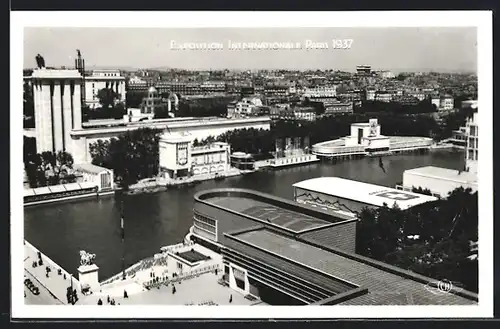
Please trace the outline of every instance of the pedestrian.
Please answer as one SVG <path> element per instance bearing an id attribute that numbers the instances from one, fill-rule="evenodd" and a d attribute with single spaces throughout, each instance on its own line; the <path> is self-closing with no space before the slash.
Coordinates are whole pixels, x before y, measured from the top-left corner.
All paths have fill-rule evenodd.
<path id="1" fill-rule="evenodd" d="M 126 290 L 124 290 L 124 298 L 128 298 L 128 295 Z"/>
<path id="2" fill-rule="evenodd" d="M 109 304 L 111 300 L 108 294 L 107 299 L 107 303 Z"/>
<path id="3" fill-rule="evenodd" d="M 97 301 L 97 305 L 102 305 L 103 303 L 101 299 L 99 297 L 98 303 Z"/>
<path id="4" fill-rule="evenodd" d="M 229 299 L 229 303 L 232 303 L 232 294 L 231 294 Z"/>

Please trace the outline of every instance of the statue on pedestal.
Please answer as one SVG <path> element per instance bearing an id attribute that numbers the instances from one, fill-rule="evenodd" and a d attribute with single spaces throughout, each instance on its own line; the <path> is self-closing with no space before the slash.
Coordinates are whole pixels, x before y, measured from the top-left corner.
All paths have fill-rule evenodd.
<path id="1" fill-rule="evenodd" d="M 87 253 L 86 251 L 82 250 L 80 252 L 80 259 L 81 257 L 80 264 L 82 266 L 89 265 L 93 265 L 96 255 L 95 254 Z"/>
<path id="2" fill-rule="evenodd" d="M 37 54 L 37 56 L 35 58 L 37 63 L 37 67 L 40 69 L 45 68 L 45 61 L 43 57 L 39 54 Z"/>

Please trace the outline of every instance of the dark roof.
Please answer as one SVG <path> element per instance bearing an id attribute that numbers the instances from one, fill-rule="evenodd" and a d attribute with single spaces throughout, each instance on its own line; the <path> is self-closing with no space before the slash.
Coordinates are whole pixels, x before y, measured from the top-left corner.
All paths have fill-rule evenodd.
<path id="1" fill-rule="evenodd" d="M 349 282 L 359 287 L 368 289 L 368 293 L 345 301 L 340 304 L 346 305 L 382 305 L 386 304 L 439 305 L 465 305 L 477 303 L 477 295 L 458 288 L 452 289 L 460 295 L 451 292 L 444 294 L 429 286 L 436 280 L 428 278 L 379 262 L 357 255 L 331 249 L 327 250 L 314 246 L 308 242 L 286 237 L 265 229 L 247 231 L 231 236 L 230 238 L 244 243 L 256 249 L 272 254 L 277 257 L 286 259 L 291 263 L 300 264 L 311 269 L 311 271 L 318 271 L 341 280 Z"/>

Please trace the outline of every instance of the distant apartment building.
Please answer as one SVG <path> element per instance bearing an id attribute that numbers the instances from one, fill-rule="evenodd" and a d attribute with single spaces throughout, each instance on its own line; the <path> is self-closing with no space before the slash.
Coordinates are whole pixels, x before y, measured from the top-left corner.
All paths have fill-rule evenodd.
<path id="1" fill-rule="evenodd" d="M 419 100 L 420 101 L 422 101 L 426 99 L 426 95 L 422 92 L 410 92 L 405 94 L 408 96 L 413 97 Z"/>
<path id="2" fill-rule="evenodd" d="M 439 111 L 441 104 L 441 102 L 439 97 L 435 96 L 431 96 L 431 104 L 436 106 L 436 107 Z"/>
<path id="3" fill-rule="evenodd" d="M 377 92 L 375 96 L 375 100 L 381 102 L 391 102 L 393 98 L 393 94 L 389 92 L 384 92 L 381 91 Z"/>
<path id="4" fill-rule="evenodd" d="M 330 86 L 318 86 L 310 88 L 306 88 L 304 92 L 303 96 L 311 99 L 320 98 L 336 97 L 336 86 L 332 85 Z"/>
<path id="5" fill-rule="evenodd" d="M 331 116 L 337 114 L 353 113 L 353 102 L 343 102 L 337 101 L 339 102 L 334 102 L 327 105 L 324 105 L 325 109 L 324 115 L 327 116 Z"/>
<path id="6" fill-rule="evenodd" d="M 227 116 L 230 118 L 236 117 L 243 116 L 255 115 L 263 105 L 262 100 L 256 97 L 251 98 L 243 98 L 241 101 L 228 104 L 227 109 Z"/>
<path id="7" fill-rule="evenodd" d="M 368 101 L 374 101 L 375 99 L 376 94 L 376 90 L 366 90 L 365 93 L 365 99 Z"/>
<path id="8" fill-rule="evenodd" d="M 378 71 L 377 73 L 379 76 L 380 77 L 384 79 L 390 79 L 395 78 L 395 74 L 393 72 L 386 70 L 381 70 L 383 71 Z"/>
<path id="9" fill-rule="evenodd" d="M 270 108 L 270 116 L 272 120 L 293 120 L 308 121 L 312 121 L 316 120 L 316 111 L 314 107 L 306 106 L 291 106 L 288 104 L 277 104 Z"/>
<path id="10" fill-rule="evenodd" d="M 356 73 L 360 75 L 367 75 L 371 74 L 371 65 L 359 65 L 357 66 L 356 67 Z"/>
<path id="11" fill-rule="evenodd" d="M 85 77 L 85 103 L 91 108 L 95 108 L 99 106 L 99 101 L 98 94 L 99 90 L 104 89 L 111 89 L 119 95 L 120 101 L 125 101 L 126 93 L 125 81 L 125 77 L 121 75 L 120 70 L 94 70 L 90 75 Z"/>
<path id="12" fill-rule="evenodd" d="M 440 97 L 440 104 L 439 108 L 442 110 L 453 110 L 454 108 L 454 98 L 451 96 L 447 95 Z"/>
<path id="13" fill-rule="evenodd" d="M 392 101 L 395 102 L 399 103 L 402 105 L 415 105 L 419 103 L 420 101 L 416 97 L 408 95 L 404 95 L 400 96 L 397 96 L 393 97 Z"/>
<path id="14" fill-rule="evenodd" d="M 282 97 L 290 95 L 291 91 L 291 89 L 295 90 L 295 86 L 292 84 L 288 82 L 274 82 L 272 83 L 267 83 L 264 87 L 264 95 L 267 97 Z"/>
<path id="15" fill-rule="evenodd" d="M 153 114 L 154 116 L 155 111 L 162 106 L 162 99 L 158 92 L 156 88 L 152 86 L 152 87 L 149 88 L 147 95 L 143 100 L 141 106 L 141 113 L 144 114 Z"/>
<path id="16" fill-rule="evenodd" d="M 154 83 L 138 79 L 130 79 L 128 85 L 128 91 L 138 93 L 147 93 L 150 86 L 154 85 L 160 95 L 172 93 L 184 96 L 188 96 L 209 95 L 226 93 L 226 83 L 222 81 L 206 81 L 202 83 L 194 82 L 187 82 L 167 81 L 161 80 Z"/>
<path id="17" fill-rule="evenodd" d="M 226 91 L 226 83 L 223 81 L 206 81 L 201 84 L 200 87 L 202 94 L 225 93 Z"/>
<path id="18" fill-rule="evenodd" d="M 315 121 L 316 119 L 316 112 L 315 108 L 311 107 L 294 107 L 293 110 L 294 117 L 296 120 L 309 121 Z"/>

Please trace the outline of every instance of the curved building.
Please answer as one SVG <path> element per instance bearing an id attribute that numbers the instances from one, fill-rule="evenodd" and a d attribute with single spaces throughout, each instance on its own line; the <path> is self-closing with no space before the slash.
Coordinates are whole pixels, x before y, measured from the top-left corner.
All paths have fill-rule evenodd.
<path id="1" fill-rule="evenodd" d="M 256 297 L 270 305 L 462 305 L 477 304 L 477 295 L 457 288 L 452 288 L 445 294 L 439 293 L 435 280 L 355 254 L 356 228 L 357 219 L 354 214 L 341 211 L 326 211 L 263 193 L 244 189 L 225 188 L 198 192 L 194 198 L 194 214 L 190 239 L 222 254 L 223 270 L 223 281 L 234 290 L 249 299 Z"/>
<path id="2" fill-rule="evenodd" d="M 396 152 L 400 152 L 421 149 L 429 149 L 434 141 L 430 138 L 424 137 L 402 136 L 387 136 L 381 135 L 381 126 L 376 119 L 370 119 L 368 123 L 353 123 L 350 130 L 352 134 L 343 138 L 317 143 L 312 146 L 312 154 L 322 157 L 332 158 L 332 157 L 376 155 L 389 154 Z"/>

